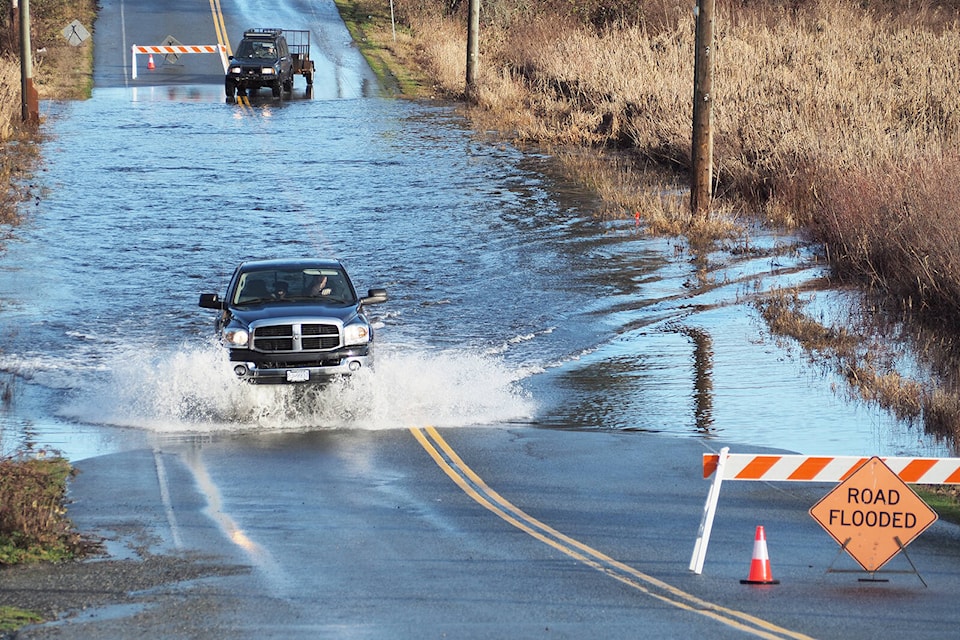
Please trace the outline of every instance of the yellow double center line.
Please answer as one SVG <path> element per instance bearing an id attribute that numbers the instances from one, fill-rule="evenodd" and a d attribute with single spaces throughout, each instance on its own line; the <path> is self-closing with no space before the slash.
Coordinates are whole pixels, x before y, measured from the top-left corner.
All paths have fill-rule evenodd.
<path id="1" fill-rule="evenodd" d="M 228 55 L 232 55 L 231 49 L 220 2 L 220 0 L 209 0 L 218 42 L 226 47 Z"/>
<path id="2" fill-rule="evenodd" d="M 410 432 L 444 472 L 471 498 L 507 522 L 538 540 L 587 565 L 647 595 L 672 606 L 708 617 L 729 626 L 761 638 L 778 639 L 789 638 L 809 640 L 808 636 L 778 626 L 749 614 L 706 601 L 635 569 L 565 535 L 527 514 L 494 491 L 467 465 L 433 427 L 414 428 Z"/>
<path id="3" fill-rule="evenodd" d="M 232 50 L 226 28 L 220 0 L 209 0 L 211 10 L 217 39 L 219 44 L 224 45 L 228 56 L 232 55 Z M 245 96 L 237 96 L 237 103 L 243 106 L 250 106 L 249 99 Z"/>

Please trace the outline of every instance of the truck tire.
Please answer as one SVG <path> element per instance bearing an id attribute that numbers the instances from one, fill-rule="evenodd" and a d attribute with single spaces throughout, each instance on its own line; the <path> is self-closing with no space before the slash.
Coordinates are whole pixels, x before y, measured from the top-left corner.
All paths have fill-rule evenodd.
<path id="1" fill-rule="evenodd" d="M 225 94 L 228 99 L 233 99 L 236 95 L 236 84 L 230 80 L 226 80 L 225 83 Z"/>
<path id="2" fill-rule="evenodd" d="M 293 87 L 294 81 L 292 77 L 288 79 L 283 83 L 283 91 L 287 93 L 291 93 L 293 91 Z"/>
<path id="3" fill-rule="evenodd" d="M 282 97 L 282 81 L 279 80 L 271 86 L 273 97 L 278 98 Z"/>

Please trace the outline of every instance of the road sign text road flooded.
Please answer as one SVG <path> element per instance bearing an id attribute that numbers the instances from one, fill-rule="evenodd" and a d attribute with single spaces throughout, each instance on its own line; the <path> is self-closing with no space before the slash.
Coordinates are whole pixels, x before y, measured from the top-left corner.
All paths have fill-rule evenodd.
<path id="1" fill-rule="evenodd" d="M 936 513 L 877 456 L 868 461 L 811 508 L 810 513 L 845 550 L 867 571 L 875 571 L 887 562 L 937 519 Z"/>

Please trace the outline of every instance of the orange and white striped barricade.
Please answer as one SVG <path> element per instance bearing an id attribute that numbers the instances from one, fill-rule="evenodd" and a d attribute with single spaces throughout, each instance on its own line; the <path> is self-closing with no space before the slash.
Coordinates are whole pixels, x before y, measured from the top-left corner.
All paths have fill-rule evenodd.
<path id="1" fill-rule="evenodd" d="M 225 74 L 229 64 L 225 45 L 221 44 L 214 45 L 156 45 L 152 46 L 132 45 L 132 55 L 131 78 L 135 80 L 138 76 L 137 71 L 137 54 L 157 55 L 206 54 L 218 54 Z"/>
<path id="2" fill-rule="evenodd" d="M 723 480 L 780 482 L 842 482 L 867 462 L 872 457 L 844 456 L 813 456 L 790 454 L 731 454 L 728 447 L 723 447 L 719 454 L 703 454 L 703 478 L 713 477 L 705 505 L 689 569 L 698 574 L 702 573 L 709 538 Z M 931 458 L 890 457 L 881 459 L 903 482 L 915 484 L 960 484 L 960 458 Z"/>

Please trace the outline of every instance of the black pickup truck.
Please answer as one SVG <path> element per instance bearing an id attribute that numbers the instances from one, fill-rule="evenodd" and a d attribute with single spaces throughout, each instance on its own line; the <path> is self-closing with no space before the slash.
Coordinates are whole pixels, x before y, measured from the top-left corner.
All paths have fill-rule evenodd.
<path id="1" fill-rule="evenodd" d="M 364 306 L 387 301 L 386 289 L 370 289 L 365 297 L 359 297 L 344 267 L 338 260 L 328 259 L 249 260 L 240 264 L 231 277 L 224 297 L 210 293 L 200 295 L 199 306 L 220 311 L 216 321 L 216 330 L 222 345 L 229 349 L 229 357 L 238 378 L 254 383 L 273 384 L 324 382 L 333 377 L 347 375 L 372 366 L 374 330 L 364 312 Z"/>
<path id="2" fill-rule="evenodd" d="M 227 99 L 233 99 L 238 95 L 254 94 L 261 88 L 269 87 L 274 97 L 281 97 L 284 92 L 289 93 L 293 91 L 294 75 L 304 75 L 309 91 L 313 82 L 314 63 L 310 58 L 310 32 L 303 30 L 286 30 L 278 28 L 258 28 L 246 30 L 235 53 L 230 58 L 225 80 L 225 91 Z"/>

